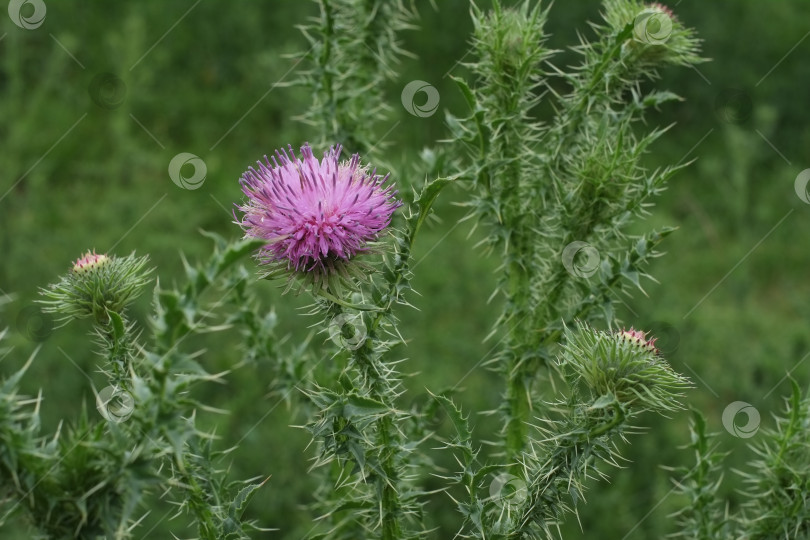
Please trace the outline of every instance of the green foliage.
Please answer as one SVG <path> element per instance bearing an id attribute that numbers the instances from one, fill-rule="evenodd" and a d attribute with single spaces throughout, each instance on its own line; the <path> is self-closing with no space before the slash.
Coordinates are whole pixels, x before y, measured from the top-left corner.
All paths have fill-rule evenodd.
<path id="1" fill-rule="evenodd" d="M 98 6 L 76 15 L 49 1 L 49 26 L 36 33 L 0 21 L 0 114 L 13 120 L 0 127 L 8 183 L 0 189 L 1 305 L 19 305 L 3 290 L 13 285 L 22 297 L 48 281 L 77 244 L 110 245 L 163 195 L 168 152 L 210 148 L 206 189 L 172 196 L 127 240 L 161 269 L 148 326 L 135 296 L 152 277 L 137 271 L 140 282 L 69 274 L 51 289 L 50 308 L 67 317 L 89 316 L 101 361 L 95 362 L 79 322 L 13 368 L 28 340 L 48 339 L 47 317 L 38 333 L 27 310 L 6 310 L 11 331 L 0 331 L 0 478 L 0 532 L 19 538 L 254 537 L 258 525 L 273 525 L 287 538 L 448 538 L 454 536 L 498 538 L 580 537 L 803 538 L 807 524 L 807 402 L 796 389 L 774 429 L 760 429 L 748 452 L 739 441 L 730 453 L 717 451 L 723 440 L 707 432 L 720 413 L 703 386 L 720 398 L 759 396 L 764 414 L 772 387 L 805 351 L 801 244 L 804 232 L 798 211 L 771 237 L 771 228 L 785 213 L 779 179 L 796 177 L 794 156 L 808 139 L 802 112 L 767 104 L 798 102 L 806 70 L 797 64 L 805 8 L 795 2 L 679 5 L 675 16 L 633 0 L 605 0 L 602 20 L 572 51 L 562 49 L 599 3 L 484 2 L 472 7 L 472 52 L 464 50 L 466 1 L 431 2 L 418 20 L 407 1 L 323 0 L 302 44 L 293 23 L 301 22 L 308 6 L 281 3 L 270 11 L 236 0 L 227 12 L 203 2 L 171 14 L 171 6 Z M 292 313 L 295 297 L 267 305 L 277 295 L 237 263 L 260 244 L 214 238 L 214 254 L 199 264 L 178 263 L 181 285 L 172 287 L 172 254 L 179 244 L 191 260 L 204 251 L 193 228 L 227 226 L 217 199 L 235 194 L 235 176 L 248 155 L 298 139 L 372 154 L 371 161 L 399 171 L 400 187 L 439 176 L 416 191 L 351 288 L 314 292 L 314 332 Z M 432 144 L 440 117 L 393 121 L 404 73 L 436 83 L 447 111 L 471 110 L 463 119 L 447 113 L 450 144 L 421 151 L 401 140 Z M 689 394 L 695 412 L 689 449 L 697 461 L 675 469 L 673 498 L 654 466 L 688 457 L 672 450 L 686 435 L 677 417 L 637 436 L 641 413 L 668 413 L 680 407 L 686 381 L 669 366 L 694 373 L 702 391 Z M 680 331 L 680 348 L 665 360 L 603 331 L 632 317 L 634 324 L 665 317 Z M 82 113 L 91 73 L 110 62 L 126 81 L 128 100 L 120 109 Z M 719 86 L 757 83 L 752 119 L 729 103 L 735 124 L 718 128 L 709 110 Z M 91 397 L 100 411 L 76 413 L 87 380 L 72 372 L 74 363 L 104 381 Z M 715 61 L 701 73 L 665 68 L 699 63 L 698 41 L 686 22 L 697 24 Z M 295 421 L 312 440 L 310 476 L 288 425 Z M 472 234 L 494 257 L 480 260 L 454 230 L 478 223 Z M 476 339 L 498 314 L 494 360 Z M 444 227 L 458 216 L 447 200 L 462 187 L 468 220 Z M 298 94 L 285 89 L 289 50 L 309 51 L 295 56 Z M 483 304 L 492 258 L 497 260 L 495 306 Z M 722 276 L 724 285 L 688 319 L 682 315 Z M 634 470 L 616 472 L 610 484 L 594 482 L 628 458 Z M 408 388 L 427 384 L 435 395 L 417 403 Z M 671 187 L 661 210 L 651 217 L 649 201 Z M 417 75 L 408 64 L 406 48 L 422 52 Z M 486 360 L 502 378 L 483 377 L 477 367 Z M 752 39 L 722 41 L 730 26 Z M 585 242 L 591 251 L 568 256 L 572 242 Z M 656 262 L 663 239 L 676 256 Z M 386 137 L 398 140 L 394 151 L 380 156 Z M 185 17 L 153 48 L 172 18 Z M 288 120 L 303 109 L 306 131 Z M 649 129 L 676 117 L 680 128 Z M 702 159 L 684 172 L 680 164 L 699 153 Z M 441 87 L 448 72 L 461 92 Z M 656 41 L 668 18 L 673 26 L 663 42 Z M 588 278 L 589 252 L 599 263 Z M 212 419 L 221 405 L 234 413 Z M 787 168 L 771 148 L 793 161 Z M 637 289 L 651 297 L 627 299 Z M 684 232 L 661 226 L 676 221 Z"/>
<path id="2" fill-rule="evenodd" d="M 748 447 L 756 458 L 747 464 L 746 470 L 738 472 L 745 484 L 745 502 L 736 514 L 729 514 L 729 505 L 718 491 L 724 475 L 723 466 L 729 453 L 718 452 L 713 436 L 706 433 L 706 422 L 701 413 L 694 411 L 691 428 L 692 439 L 689 448 L 695 451 L 696 464 L 676 470 L 678 478 L 674 479 L 677 490 L 688 498 L 687 503 L 677 514 L 679 529 L 674 536 L 695 539 L 740 538 L 762 539 L 771 538 L 807 538 L 810 507 L 808 503 L 809 477 L 806 465 L 810 446 L 808 423 L 810 416 L 810 399 L 803 397 L 798 384 L 791 380 L 793 390 L 782 415 L 775 415 L 776 429 L 763 429 Z"/>
<path id="3" fill-rule="evenodd" d="M 617 442 L 633 431 L 631 421 L 647 410 L 661 414 L 678 409 L 682 390 L 689 387 L 689 382 L 673 371 L 667 363 L 648 347 L 627 341 L 621 334 L 600 332 L 580 324 L 575 332 L 569 330 L 560 360 L 560 371 L 570 390 L 562 401 L 548 404 L 555 417 L 544 418 L 535 428 L 530 449 L 521 455 L 517 476 L 509 474 L 495 478 L 500 484 L 490 484 L 490 498 L 479 495 L 485 475 L 499 470 L 495 466 L 475 467 L 477 456 L 471 445 L 471 433 L 466 420 L 450 400 L 440 396 L 435 397 L 450 412 L 457 434 L 445 446 L 457 453 L 464 470 L 450 479 L 465 486 L 471 501 L 457 504 L 466 519 L 464 538 L 554 538 L 567 512 L 576 512 L 579 502 L 583 501 L 586 482 L 589 478 L 605 476 L 597 466 L 599 462 L 617 465 L 620 458 Z M 504 492 L 509 486 L 515 491 L 509 494 Z"/>
<path id="4" fill-rule="evenodd" d="M 0 420 L 0 440 L 3 450 L 2 483 L 4 487 L 4 521 L 11 513 L 23 511 L 40 532 L 54 538 L 130 538 L 143 516 L 137 516 L 146 497 L 161 491 L 171 494 L 180 512 L 188 512 L 196 520 L 201 539 L 245 538 L 248 531 L 263 530 L 241 517 L 252 495 L 263 483 L 225 481 L 225 472 L 213 466 L 228 453 L 211 449 L 212 434 L 201 431 L 195 424 L 195 410 L 203 406 L 188 394 L 198 382 L 220 381 L 224 373 L 209 375 L 191 354 L 180 352 L 177 347 L 187 333 L 223 329 L 199 325 L 199 296 L 254 246 L 255 242 L 228 243 L 213 234 L 216 245 L 213 256 L 204 264 L 194 267 L 186 263 L 188 281 L 183 290 L 161 290 L 156 296 L 156 314 L 153 327 L 158 337 L 156 352 L 148 351 L 137 343 L 139 329 L 124 320 L 124 308 L 152 271 L 144 269 L 146 259 L 111 257 L 103 264 L 83 272 L 73 271 L 56 285 L 42 292 L 48 298 L 47 309 L 75 317 L 95 315 L 95 332 L 107 362 L 100 366 L 111 385 L 96 394 L 97 406 L 104 420 L 94 422 L 85 411 L 75 426 L 47 437 L 40 432 L 39 399 L 31 401 L 20 397 L 17 388 L 32 359 L 2 385 Z"/>
<path id="5" fill-rule="evenodd" d="M 317 0 L 320 12 L 319 17 L 314 23 L 300 26 L 311 48 L 298 58 L 306 61 L 309 69 L 302 71 L 296 85 L 309 89 L 312 94 L 312 103 L 301 119 L 312 127 L 319 134 L 312 146 L 323 147 L 338 144 L 366 156 L 381 143 L 375 134 L 380 122 L 390 115 L 390 109 L 383 97 L 384 84 L 398 75 L 394 69 L 406 51 L 401 47 L 402 31 L 412 28 L 414 10 L 410 0 Z"/>
<path id="6" fill-rule="evenodd" d="M 705 539 L 730 538 L 730 524 L 728 515 L 722 504 L 719 488 L 723 478 L 721 464 L 727 454 L 719 452 L 713 436 L 707 433 L 706 418 L 698 411 L 693 409 L 690 427 L 690 444 L 686 447 L 694 453 L 696 463 L 676 469 L 675 486 L 678 492 L 687 498 L 687 502 L 675 515 L 679 528 L 675 535 L 677 537 L 701 540 Z"/>
<path id="7" fill-rule="evenodd" d="M 792 395 L 787 401 L 785 413 L 776 417 L 776 428 L 766 430 L 761 439 L 751 446 L 757 458 L 750 464 L 750 471 L 742 473 L 746 488 L 746 501 L 740 521 L 740 530 L 746 537 L 754 539 L 777 538 L 807 538 L 810 534 L 810 472 L 807 465 L 810 454 L 810 397 L 802 397 L 798 384 L 792 380 Z"/>
<path id="8" fill-rule="evenodd" d="M 647 44 L 633 35 L 635 19 L 643 6 L 629 1 L 605 2 L 605 25 L 592 25 L 598 36 L 593 42 L 583 40 L 574 50 L 583 59 L 580 66 L 563 71 L 549 60 L 555 52 L 546 48 L 543 28 L 548 14 L 537 4 L 523 2 L 518 9 L 504 8 L 496 1 L 490 14 L 473 8 L 475 61 L 469 65 L 475 77 L 473 85 L 457 79 L 472 111 L 469 117 L 447 119 L 455 139 L 466 146 L 469 158 L 458 173 L 474 190 L 472 211 L 491 228 L 485 245 L 501 250 L 504 263 L 498 290 L 506 297 L 505 309 L 496 324 L 508 330 L 495 367 L 506 379 L 503 413 L 506 421 L 506 451 L 513 458 L 523 449 L 527 439 L 527 422 L 536 398 L 533 388 L 541 366 L 548 364 L 564 324 L 600 318 L 613 324 L 615 294 L 642 288 L 641 278 L 650 277 L 642 270 L 657 254 L 653 248 L 669 229 L 641 235 L 627 234 L 634 220 L 648 215 L 649 199 L 662 191 L 664 183 L 679 167 L 669 167 L 650 172 L 641 164 L 641 157 L 665 130 L 656 130 L 639 137 L 636 126 L 648 109 L 678 98 L 670 92 L 642 91 L 642 82 L 655 78 L 659 68 L 667 64 L 691 65 L 699 61 L 694 33 L 676 20 L 665 17 L 674 27 L 667 41 Z M 551 97 L 555 113 L 548 127 L 536 120 L 532 114 L 543 92 Z M 558 76 L 569 88 L 560 93 L 547 80 Z M 586 262 L 574 258 L 586 254 Z"/>

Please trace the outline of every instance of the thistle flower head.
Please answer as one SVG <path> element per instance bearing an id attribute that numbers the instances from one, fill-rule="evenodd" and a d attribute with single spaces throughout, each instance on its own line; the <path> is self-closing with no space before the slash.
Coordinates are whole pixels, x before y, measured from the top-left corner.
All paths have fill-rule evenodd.
<path id="1" fill-rule="evenodd" d="M 106 324 L 109 319 L 108 311 L 119 313 L 139 295 L 141 289 L 147 282 L 152 270 L 146 268 L 148 256 L 137 258 L 134 254 L 124 257 L 110 256 L 89 251 L 84 255 L 76 260 L 69 272 L 56 283 L 41 291 L 46 300 L 39 301 L 45 305 L 43 311 L 62 314 L 64 319 L 94 317 L 99 324 Z"/>
<path id="2" fill-rule="evenodd" d="M 354 257 L 369 250 L 372 244 L 390 224 L 393 213 L 401 204 L 397 199 L 393 184 L 386 185 L 389 176 L 382 177 L 361 164 L 359 155 L 355 154 L 349 161 L 339 162 L 341 146 L 332 147 L 320 161 L 315 158 L 309 145 L 305 144 L 301 149 L 301 157 L 296 157 L 291 146 L 286 150 L 276 151 L 274 156 L 248 169 L 240 180 L 247 202 L 237 208 L 244 214 L 239 222 L 247 237 L 263 239 L 268 243 L 258 252 L 258 258 L 268 268 L 267 277 L 273 277 L 285 273 L 313 278 L 314 283 L 324 283 L 337 274 L 345 278 Z"/>

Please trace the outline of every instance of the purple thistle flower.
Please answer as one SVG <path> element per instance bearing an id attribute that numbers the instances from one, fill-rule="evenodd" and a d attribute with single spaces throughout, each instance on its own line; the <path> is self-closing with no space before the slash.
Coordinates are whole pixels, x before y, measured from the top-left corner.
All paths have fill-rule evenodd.
<path id="1" fill-rule="evenodd" d="M 341 146 L 332 147 L 320 162 L 315 158 L 309 145 L 305 144 L 301 149 L 302 158 L 296 158 L 292 148 L 275 152 L 275 156 L 258 163 L 258 169 L 251 167 L 239 179 L 248 202 L 237 208 L 245 214 L 238 223 L 245 232 L 245 236 L 266 240 L 267 244 L 258 253 L 259 260 L 269 267 L 268 277 L 285 272 L 309 274 L 318 283 L 336 274 L 346 276 L 347 262 L 358 254 L 369 251 L 369 246 L 390 224 L 393 213 L 401 204 L 397 199 L 393 184 L 385 185 L 389 175 L 383 178 L 360 164 L 360 157 L 356 154 L 347 162 L 339 163 Z"/>

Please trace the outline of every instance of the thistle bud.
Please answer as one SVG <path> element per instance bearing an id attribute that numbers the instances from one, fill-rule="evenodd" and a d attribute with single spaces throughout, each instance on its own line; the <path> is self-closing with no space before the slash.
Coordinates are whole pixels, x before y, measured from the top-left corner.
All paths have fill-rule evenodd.
<path id="1" fill-rule="evenodd" d="M 147 282 L 152 269 L 145 269 L 148 260 L 147 256 L 136 258 L 134 254 L 122 258 L 88 251 L 74 263 L 70 271 L 56 283 L 40 291 L 45 298 L 41 303 L 45 305 L 43 311 L 63 315 L 62 319 L 94 317 L 99 324 L 107 324 L 109 319 L 108 312 L 121 313 L 139 294 L 141 289 Z"/>
<path id="2" fill-rule="evenodd" d="M 625 35 L 625 30 L 629 27 L 630 31 L 622 48 L 625 62 L 638 67 L 651 65 L 656 66 L 667 64 L 685 65 L 700 62 L 699 51 L 700 40 L 696 38 L 694 31 L 685 26 L 671 9 L 660 3 L 643 3 L 636 0 L 606 0 L 604 17 L 610 28 L 619 36 Z"/>
<path id="3" fill-rule="evenodd" d="M 654 344 L 655 339 L 647 339 L 645 333 L 634 329 L 611 332 L 598 331 L 580 323 L 576 331 L 567 330 L 562 363 L 573 375 L 573 384 L 586 388 L 596 397 L 610 395 L 622 404 L 636 410 L 671 411 L 680 408 L 681 391 L 691 386 L 690 381 L 676 372 L 671 367 L 660 355 Z"/>

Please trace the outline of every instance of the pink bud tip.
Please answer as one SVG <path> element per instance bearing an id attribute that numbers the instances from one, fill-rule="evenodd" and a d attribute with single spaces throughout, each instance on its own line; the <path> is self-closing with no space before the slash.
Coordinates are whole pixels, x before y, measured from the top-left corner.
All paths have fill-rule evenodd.
<path id="1" fill-rule="evenodd" d="M 84 273 L 100 267 L 106 264 L 111 259 L 105 254 L 96 254 L 94 250 L 93 252 L 88 251 L 85 255 L 78 259 L 74 264 L 72 269 L 74 273 Z"/>

